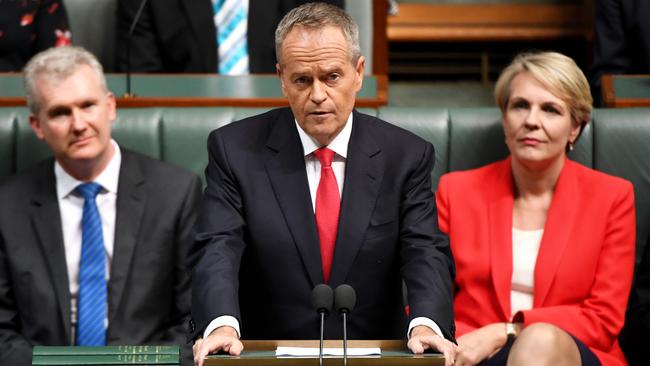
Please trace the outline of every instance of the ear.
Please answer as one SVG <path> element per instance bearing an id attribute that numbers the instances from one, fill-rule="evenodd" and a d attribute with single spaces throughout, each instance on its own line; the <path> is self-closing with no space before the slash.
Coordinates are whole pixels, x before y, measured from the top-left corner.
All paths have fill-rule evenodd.
<path id="1" fill-rule="evenodd" d="M 572 120 L 571 129 L 569 135 L 569 139 L 568 139 L 571 143 L 575 143 L 576 140 L 580 132 L 582 124 L 579 122 L 573 122 Z"/>
<path id="2" fill-rule="evenodd" d="M 43 138 L 44 140 L 44 135 L 43 131 L 41 127 L 41 122 L 37 116 L 32 113 L 29 116 L 29 121 L 31 129 L 32 129 L 37 137 L 38 138 L 42 140 Z"/>
<path id="3" fill-rule="evenodd" d="M 114 95 L 112 92 L 108 92 L 107 95 L 107 99 L 106 101 L 108 109 L 109 117 L 109 121 L 114 122 L 117 116 L 116 113 L 116 100 Z"/>
<path id="4" fill-rule="evenodd" d="M 362 89 L 363 78 L 365 70 L 365 58 L 364 56 L 360 56 L 355 67 L 355 79 L 356 77 L 355 86 L 355 91 L 358 92 Z"/>
<path id="5" fill-rule="evenodd" d="M 283 96 L 286 97 L 288 96 L 286 89 L 285 80 L 284 82 L 283 75 L 283 71 L 281 65 L 278 63 L 276 63 L 276 73 L 279 78 L 281 82 L 281 88 Z"/>

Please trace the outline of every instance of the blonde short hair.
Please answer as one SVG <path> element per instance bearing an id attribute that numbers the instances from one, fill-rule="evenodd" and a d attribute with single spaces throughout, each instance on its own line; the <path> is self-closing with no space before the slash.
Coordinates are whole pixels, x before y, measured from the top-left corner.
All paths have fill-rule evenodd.
<path id="1" fill-rule="evenodd" d="M 57 83 L 69 77 L 83 65 L 89 66 L 94 71 L 98 78 L 100 86 L 103 90 L 108 91 L 102 66 L 94 55 L 81 47 L 71 46 L 66 46 L 47 49 L 39 53 L 30 59 L 24 69 L 24 82 L 26 93 L 27 104 L 31 112 L 35 114 L 39 112 L 41 104 L 40 96 L 37 85 L 37 80 L 43 80 L 49 83 Z"/>
<path id="2" fill-rule="evenodd" d="M 522 72 L 528 72 L 536 79 L 547 87 L 550 92 L 560 98 L 567 104 L 573 121 L 582 127 L 591 120 L 591 116 L 593 99 L 590 92 L 589 84 L 584 74 L 572 59 L 562 54 L 555 52 L 520 53 L 501 73 L 495 87 L 495 99 L 502 113 L 505 113 L 510 95 L 511 81 Z"/>

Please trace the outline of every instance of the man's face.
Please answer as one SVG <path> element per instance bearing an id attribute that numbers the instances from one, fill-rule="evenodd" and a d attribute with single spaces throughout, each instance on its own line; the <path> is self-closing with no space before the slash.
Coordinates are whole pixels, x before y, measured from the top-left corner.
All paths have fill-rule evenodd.
<path id="1" fill-rule="evenodd" d="M 37 113 L 30 116 L 30 124 L 37 137 L 44 140 L 49 146 L 53 152 L 54 156 L 64 168 L 72 167 L 78 163 L 89 164 L 106 165 L 112 156 L 113 150 L 111 143 L 111 125 L 116 116 L 115 99 L 113 95 L 102 88 L 97 75 L 89 66 L 81 65 L 72 75 L 58 82 L 50 82 L 41 78 L 36 81 L 36 95 L 40 108 Z"/>
<path id="2" fill-rule="evenodd" d="M 283 95 L 287 97 L 291 108 L 298 123 L 304 131 L 324 145 L 329 144 L 344 126 L 354 106 L 356 94 L 361 88 L 364 69 L 364 58 L 360 57 L 356 64 L 351 63 L 346 40 L 341 30 L 336 27 L 329 26 L 318 30 L 301 27 L 295 27 L 289 32 L 281 46 L 281 56 L 282 64 L 277 65 L 278 74 L 281 79 Z"/>

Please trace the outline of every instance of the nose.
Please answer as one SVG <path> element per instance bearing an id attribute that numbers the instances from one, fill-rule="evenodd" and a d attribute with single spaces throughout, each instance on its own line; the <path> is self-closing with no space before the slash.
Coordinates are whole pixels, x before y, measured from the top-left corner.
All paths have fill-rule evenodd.
<path id="1" fill-rule="evenodd" d="M 310 98 L 312 102 L 316 104 L 320 104 L 324 102 L 327 98 L 326 86 L 318 80 L 315 80 L 312 85 L 311 89 Z"/>
<path id="2" fill-rule="evenodd" d="M 541 122 L 540 121 L 541 110 L 540 109 L 536 107 L 531 107 L 533 108 L 530 108 L 524 122 L 525 122 L 525 126 L 530 129 L 535 129 L 539 127 Z"/>
<path id="3" fill-rule="evenodd" d="M 81 110 L 75 107 L 72 111 L 71 115 L 72 121 L 72 127 L 74 131 L 82 131 L 87 127 L 87 123 L 85 119 Z"/>

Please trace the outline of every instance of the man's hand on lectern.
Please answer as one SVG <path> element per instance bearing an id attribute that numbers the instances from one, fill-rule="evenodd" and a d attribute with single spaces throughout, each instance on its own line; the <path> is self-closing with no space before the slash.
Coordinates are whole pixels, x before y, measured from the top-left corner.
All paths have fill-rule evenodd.
<path id="1" fill-rule="evenodd" d="M 430 349 L 437 351 L 443 354 L 445 358 L 445 366 L 453 366 L 457 350 L 457 346 L 449 340 L 441 337 L 430 328 L 426 326 L 422 325 L 413 328 L 411 332 L 410 338 L 407 344 L 408 348 L 415 354 L 422 354 L 425 350 Z"/>
<path id="2" fill-rule="evenodd" d="M 222 351 L 238 357 L 243 349 L 243 345 L 239 338 L 236 330 L 229 326 L 223 326 L 215 329 L 207 338 L 197 340 L 193 347 L 194 362 L 196 366 L 203 366 L 204 360 L 208 354 Z"/>

